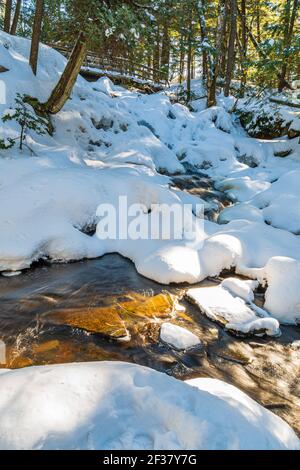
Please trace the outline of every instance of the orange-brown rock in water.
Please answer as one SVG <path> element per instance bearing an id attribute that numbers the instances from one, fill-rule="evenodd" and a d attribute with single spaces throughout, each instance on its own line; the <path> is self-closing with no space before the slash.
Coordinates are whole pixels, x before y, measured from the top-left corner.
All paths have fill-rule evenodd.
<path id="1" fill-rule="evenodd" d="M 139 294 L 133 294 L 126 301 L 116 302 L 112 305 L 103 307 L 94 306 L 90 307 L 69 308 L 60 310 L 56 310 L 46 314 L 45 317 L 48 321 L 58 324 L 67 325 L 94 333 L 99 333 L 117 339 L 123 339 L 128 337 L 130 328 L 138 322 L 146 323 L 155 319 L 166 318 L 170 317 L 174 309 L 175 304 L 175 300 L 168 292 L 150 297 L 146 297 Z"/>

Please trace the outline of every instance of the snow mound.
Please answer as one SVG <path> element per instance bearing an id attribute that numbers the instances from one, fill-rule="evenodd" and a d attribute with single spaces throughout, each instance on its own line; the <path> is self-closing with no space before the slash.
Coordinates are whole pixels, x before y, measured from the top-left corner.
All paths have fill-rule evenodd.
<path id="1" fill-rule="evenodd" d="M 198 337 L 194 334 L 185 328 L 169 323 L 162 323 L 160 331 L 160 339 L 172 347 L 179 350 L 186 350 L 195 347 L 201 343 Z"/>
<path id="2" fill-rule="evenodd" d="M 221 286 L 225 289 L 229 290 L 233 295 L 241 298 L 245 301 L 249 303 L 254 301 L 254 291 L 259 285 L 258 281 L 248 280 L 241 280 L 237 278 L 228 278 L 221 282 Z"/>
<path id="3" fill-rule="evenodd" d="M 300 234 L 300 196 L 299 192 L 300 170 L 294 170 L 288 172 L 280 177 L 277 181 L 273 183 L 271 187 L 260 193 L 253 198 L 251 202 L 253 205 L 261 209 L 264 219 L 270 224 L 275 227 L 285 229 L 296 234 Z"/>
<path id="4" fill-rule="evenodd" d="M 224 324 L 226 329 L 246 334 L 250 333 L 257 334 L 265 333 L 270 336 L 278 336 L 280 332 L 278 319 L 270 318 L 258 318 L 254 310 L 248 306 L 242 298 L 233 296 L 225 287 L 224 285 L 212 287 L 189 289 L 186 294 L 188 299 L 197 305 L 204 314 L 209 318 Z M 241 290 L 240 286 L 234 285 L 231 280 L 229 287 L 233 285 L 236 291 Z"/>
<path id="5" fill-rule="evenodd" d="M 300 292 L 299 288 L 300 270 L 300 262 L 294 259 L 283 257 L 272 257 L 269 261 L 263 271 L 263 276 L 267 281 L 268 286 L 266 291 L 264 308 L 267 310 L 282 323 L 289 324 L 296 324 L 300 322 Z"/>
<path id="6" fill-rule="evenodd" d="M 1 394 L 0 449 L 180 449 L 300 449 L 300 441 L 290 427 L 281 419 L 261 406 L 236 388 L 218 380 L 208 379 L 197 379 L 184 383 L 168 376 L 141 366 L 123 363 L 102 362 L 36 367 L 12 371 L 0 371 Z"/>

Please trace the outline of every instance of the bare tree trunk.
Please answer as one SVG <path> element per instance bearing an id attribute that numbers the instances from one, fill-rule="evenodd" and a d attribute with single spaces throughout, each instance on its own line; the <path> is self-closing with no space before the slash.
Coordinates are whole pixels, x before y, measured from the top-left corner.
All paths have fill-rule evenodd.
<path id="1" fill-rule="evenodd" d="M 181 36 L 180 43 L 180 52 L 179 71 L 179 82 L 180 84 L 183 82 L 184 76 L 183 78 L 184 73 L 184 69 L 185 53 L 185 39 L 182 34 Z"/>
<path id="2" fill-rule="evenodd" d="M 10 32 L 11 35 L 15 35 L 16 33 L 17 28 L 20 15 L 21 9 L 21 1 L 23 0 L 17 0 L 14 16 Z"/>
<path id="3" fill-rule="evenodd" d="M 256 0 L 256 19 L 257 37 L 258 43 L 262 42 L 261 41 L 261 29 L 260 22 L 261 24 L 260 17 L 260 0 Z"/>
<path id="4" fill-rule="evenodd" d="M 281 92 L 285 87 L 289 87 L 286 78 L 289 62 L 289 54 L 288 52 L 291 45 L 292 38 L 296 17 L 297 12 L 299 4 L 299 0 L 293 0 L 293 7 L 291 12 L 291 0 L 287 0 L 286 7 L 285 5 L 286 10 L 285 15 L 285 29 L 283 45 L 283 49 L 282 66 L 280 74 L 278 76 L 279 80 L 278 85 L 278 91 Z"/>
<path id="5" fill-rule="evenodd" d="M 241 0 L 241 96 L 244 96 L 246 83 L 247 79 L 246 61 L 247 59 L 247 40 L 246 19 L 246 0 Z"/>
<path id="6" fill-rule="evenodd" d="M 206 24 L 204 16 L 205 0 L 202 0 L 201 5 L 202 12 L 199 12 L 199 16 L 203 15 L 202 16 L 202 20 L 200 16 L 200 19 L 199 17 L 201 40 L 203 44 L 207 38 Z M 202 52 L 202 64 L 203 82 L 207 83 L 208 71 L 208 55 L 205 49 L 203 49 Z"/>
<path id="7" fill-rule="evenodd" d="M 10 33 L 11 18 L 12 10 L 12 0 L 6 0 L 5 7 L 4 26 L 4 32 L 9 33 Z"/>
<path id="8" fill-rule="evenodd" d="M 82 32 L 80 32 L 73 50 L 65 69 L 52 93 L 47 102 L 43 105 L 43 109 L 47 112 L 51 114 L 55 114 L 59 112 L 63 107 L 66 102 L 69 98 L 85 58 L 86 54 L 87 46 L 87 42 L 85 34 Z"/>
<path id="9" fill-rule="evenodd" d="M 230 88 L 231 81 L 234 68 L 235 56 L 235 45 L 237 29 L 237 0 L 230 0 L 230 33 L 228 49 L 227 64 L 226 76 L 225 80 L 224 93 L 225 96 L 229 96 Z"/>
<path id="10" fill-rule="evenodd" d="M 162 78 L 168 82 L 169 76 L 170 54 L 170 37 L 169 32 L 168 23 L 169 22 L 165 21 L 163 29 L 162 51 L 161 52 L 161 64 Z"/>
<path id="11" fill-rule="evenodd" d="M 192 57 L 192 22 L 190 17 L 189 29 L 188 44 L 187 63 L 187 101 L 188 103 L 191 99 L 191 77 Z"/>
<path id="12" fill-rule="evenodd" d="M 29 62 L 33 72 L 36 76 L 37 70 L 39 47 L 41 32 L 42 23 L 44 10 L 44 0 L 36 0 L 36 7 L 34 21 L 32 37 L 31 46 L 30 57 Z"/>
<path id="13" fill-rule="evenodd" d="M 221 43 L 220 59 L 219 70 L 219 74 L 223 79 L 225 78 L 226 70 L 227 57 L 226 57 L 228 49 L 228 45 L 229 27 L 228 23 L 229 13 L 228 2 L 225 0 L 222 5 L 224 9 L 224 14 L 222 20 L 222 25 L 219 26 L 223 29 L 220 31 Z"/>
<path id="14" fill-rule="evenodd" d="M 219 0 L 218 11 L 218 24 L 216 33 L 215 46 L 215 57 L 210 57 L 209 78 L 207 87 L 208 91 L 207 106 L 210 107 L 216 105 L 216 91 L 217 81 L 219 73 L 220 67 L 220 61 L 222 50 L 222 45 L 225 38 L 224 38 L 226 15 L 225 0 Z"/>
<path id="15" fill-rule="evenodd" d="M 156 37 L 154 49 L 153 58 L 153 69 L 154 67 L 153 78 L 154 82 L 159 81 L 160 60 L 160 30 L 158 26 Z"/>

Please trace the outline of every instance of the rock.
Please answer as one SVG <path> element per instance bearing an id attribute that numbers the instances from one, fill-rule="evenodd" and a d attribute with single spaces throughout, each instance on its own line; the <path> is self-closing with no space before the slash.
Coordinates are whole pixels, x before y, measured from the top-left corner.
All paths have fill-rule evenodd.
<path id="1" fill-rule="evenodd" d="M 132 295 L 128 300 L 120 302 L 115 301 L 112 305 L 104 307 L 91 307 L 71 308 L 60 310 L 54 310 L 44 315 L 45 319 L 56 324 L 67 325 L 75 328 L 79 328 L 89 332 L 101 334 L 116 339 L 128 340 L 130 338 L 129 329 L 134 329 L 139 322 L 144 324 L 149 322 L 156 318 L 166 318 L 171 317 L 176 305 L 175 299 L 170 294 L 166 293 L 150 297 L 146 297 L 139 294 Z"/>
<path id="2" fill-rule="evenodd" d="M 292 138 L 300 137 L 300 129 L 295 129 L 291 127 L 290 127 L 288 131 L 288 135 L 289 139 L 294 139 Z"/>
<path id="3" fill-rule="evenodd" d="M 197 336 L 188 330 L 177 325 L 169 323 L 162 323 L 160 331 L 160 340 L 174 348 L 178 350 L 186 350 L 201 344 L 201 342 Z"/>
<path id="4" fill-rule="evenodd" d="M 0 73 L 4 73 L 9 71 L 10 70 L 5 67 L 1 65 L 0 66 Z"/>
<path id="5" fill-rule="evenodd" d="M 278 151 L 274 152 L 274 156 L 277 157 L 284 158 L 288 156 L 292 153 L 292 149 L 287 149 L 289 150 Z"/>
<path id="6" fill-rule="evenodd" d="M 66 325 L 84 330 L 89 332 L 102 334 L 117 339 L 124 339 L 128 337 L 128 332 L 119 314 L 111 308 L 92 307 L 88 308 L 68 309 L 54 311 L 47 315 L 47 320 L 56 324 Z"/>
<path id="7" fill-rule="evenodd" d="M 263 139 L 269 139 L 278 138 L 283 136 L 287 134 L 289 126 L 286 122 L 276 110 L 272 113 L 268 113 L 264 111 L 263 106 L 259 112 L 256 108 L 256 112 L 249 111 L 238 109 L 237 113 L 240 119 L 242 125 L 251 137 Z"/>
<path id="8" fill-rule="evenodd" d="M 13 369 L 17 369 L 31 366 L 33 365 L 33 361 L 29 358 L 28 357 L 24 357 L 19 356 L 15 358 L 14 358 L 9 365 L 10 368 Z"/>
<path id="9" fill-rule="evenodd" d="M 52 340 L 40 344 L 34 345 L 33 349 L 34 353 L 39 354 L 46 353 L 48 352 L 59 348 L 60 342 L 57 340 Z"/>

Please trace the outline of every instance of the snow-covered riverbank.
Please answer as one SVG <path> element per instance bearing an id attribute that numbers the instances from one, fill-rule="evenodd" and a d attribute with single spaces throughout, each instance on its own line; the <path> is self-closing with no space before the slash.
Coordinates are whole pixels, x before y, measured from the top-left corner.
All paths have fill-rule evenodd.
<path id="1" fill-rule="evenodd" d="M 16 148 L 0 152 L 0 270 L 6 275 L 30 267 L 33 262 L 42 259 L 64 262 L 96 257 L 115 252 L 133 261 L 138 272 L 149 278 L 164 284 L 187 282 L 193 284 L 230 269 L 266 287 L 264 310 L 251 306 L 252 300 L 228 286 L 216 287 L 231 302 L 223 312 L 218 302 L 209 302 L 190 291 L 189 295 L 208 313 L 217 306 L 226 326 L 241 331 L 279 334 L 279 323 L 296 324 L 300 317 L 300 254 L 299 197 L 300 157 L 298 139 L 282 138 L 270 141 L 249 138 L 229 110 L 232 101 L 219 97 L 219 106 L 205 110 L 201 100 L 194 104 L 195 113 L 179 103 L 173 104 L 166 93 L 144 95 L 115 86 L 106 78 L 90 84 L 79 77 L 71 98 L 62 111 L 53 117 L 54 136 L 38 136 L 32 131 L 27 137 L 28 147 L 21 153 Z M 48 448 L 84 447 L 199 448 L 299 448 L 299 441 L 285 423 L 227 384 L 203 379 L 187 385 L 137 366 L 106 363 L 37 368 L 14 372 L 2 371 L 0 377 L 2 417 L 0 427 L 0 447 Z M 196 236 L 195 240 L 100 240 L 93 232 L 98 222 L 97 207 L 101 202 L 117 205 L 119 196 L 125 195 L 129 204 L 145 205 L 144 218 L 150 217 L 152 204 L 192 204 Z M 10 70 L 0 74 L 0 115 L 13 108 L 16 93 L 29 94 L 43 101 L 47 98 L 65 65 L 65 59 L 47 46 L 41 46 L 39 73 L 34 77 L 28 64 L 29 41 L 0 33 L 1 65 Z M 175 188 L 171 175 L 184 174 L 187 168 L 204 173 L 235 203 L 220 214 L 218 223 L 201 219 L 194 208 L 201 202 L 207 212 L 215 205 Z M 0 123 L 1 139 L 16 138 L 19 133 L 17 123 Z M 27 433 L 28 427 L 35 415 L 40 424 L 35 433 Z M 235 317 L 227 315 L 230 305 L 241 306 Z M 102 435 L 104 415 L 107 420 L 106 434 Z M 119 431 L 110 435 L 108 430 L 116 426 Z M 17 433 L 15 419 L 21 419 Z M 249 293 L 258 286 L 252 282 Z M 53 414 L 51 410 L 60 408 L 61 412 Z M 290 154 L 283 159 L 275 155 Z"/>
<path id="2" fill-rule="evenodd" d="M 186 384 L 150 369 L 124 363 L 104 362 L 38 367 L 16 371 L 0 371 L 1 398 L 0 449 L 207 449 L 300 449 L 300 441 L 285 422 L 252 400 L 236 388 L 221 381 L 210 379 L 192 379 Z"/>

